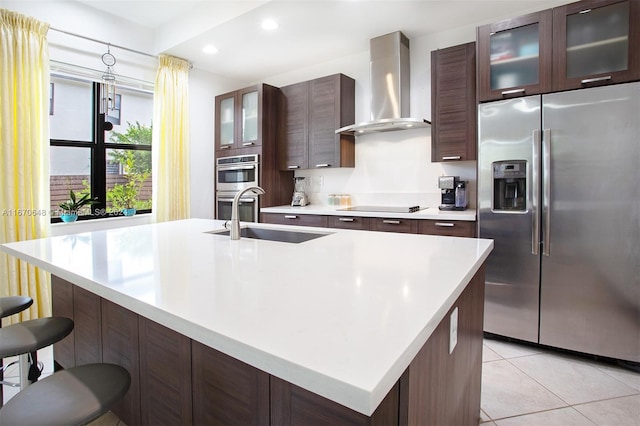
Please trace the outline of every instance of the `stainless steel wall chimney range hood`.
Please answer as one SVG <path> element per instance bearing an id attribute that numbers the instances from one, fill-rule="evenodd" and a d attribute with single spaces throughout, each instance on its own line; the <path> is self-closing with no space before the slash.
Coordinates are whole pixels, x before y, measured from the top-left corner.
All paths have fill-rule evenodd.
<path id="1" fill-rule="evenodd" d="M 374 38 L 370 40 L 370 68 L 371 90 L 371 121 L 339 128 L 335 133 L 359 135 L 380 132 L 403 130 L 430 126 L 430 122 L 424 119 L 414 118 L 409 118 L 410 80 L 409 45 L 409 40 L 402 32 L 398 31 Z"/>

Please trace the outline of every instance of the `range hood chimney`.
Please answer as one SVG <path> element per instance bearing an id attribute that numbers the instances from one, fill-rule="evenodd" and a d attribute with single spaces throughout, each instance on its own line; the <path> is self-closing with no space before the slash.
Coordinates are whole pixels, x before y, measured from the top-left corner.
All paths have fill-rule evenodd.
<path id="1" fill-rule="evenodd" d="M 371 91 L 371 121 L 339 128 L 335 133 L 356 135 L 428 127 L 431 123 L 427 120 L 415 118 L 409 118 L 410 81 L 409 56 L 409 40 L 402 32 L 398 31 L 374 38 L 370 40 L 370 69 Z"/>

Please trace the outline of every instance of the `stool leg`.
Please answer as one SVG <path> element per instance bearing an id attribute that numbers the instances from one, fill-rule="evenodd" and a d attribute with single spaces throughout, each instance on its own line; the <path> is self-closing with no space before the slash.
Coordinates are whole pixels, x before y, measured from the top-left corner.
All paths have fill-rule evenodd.
<path id="1" fill-rule="evenodd" d="M 29 370 L 29 353 L 25 354 L 19 355 L 19 370 L 20 390 L 24 390 L 29 384 L 28 376 Z"/>

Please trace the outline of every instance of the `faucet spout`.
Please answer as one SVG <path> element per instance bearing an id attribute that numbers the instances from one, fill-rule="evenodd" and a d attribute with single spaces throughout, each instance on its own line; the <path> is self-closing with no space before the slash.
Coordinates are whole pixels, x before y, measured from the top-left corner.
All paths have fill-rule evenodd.
<path id="1" fill-rule="evenodd" d="M 239 240 L 240 238 L 239 206 L 240 200 L 243 194 L 250 191 L 258 195 L 266 194 L 265 193 L 264 189 L 258 186 L 252 186 L 239 191 L 234 197 L 232 203 L 232 207 L 230 223 L 230 240 Z"/>

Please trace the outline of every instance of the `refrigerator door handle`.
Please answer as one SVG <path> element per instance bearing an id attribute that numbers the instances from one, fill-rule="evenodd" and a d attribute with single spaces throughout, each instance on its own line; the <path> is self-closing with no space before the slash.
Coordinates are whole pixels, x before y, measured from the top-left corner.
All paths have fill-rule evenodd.
<path id="1" fill-rule="evenodd" d="M 540 180 L 539 157 L 541 150 L 541 134 L 540 130 L 534 130 L 532 135 L 533 139 L 533 148 L 531 170 L 532 187 L 530 190 L 532 194 L 531 198 L 532 218 L 532 245 L 531 249 L 532 255 L 539 255 L 540 237 L 540 210 L 538 200 L 538 195 L 540 192 Z"/>
<path id="2" fill-rule="evenodd" d="M 550 240 L 551 228 L 550 208 L 551 186 L 551 146 L 551 129 L 543 129 L 542 172 L 542 176 L 544 176 L 543 189 L 543 197 L 542 204 L 544 216 L 543 233 L 543 256 L 550 256 Z"/>

